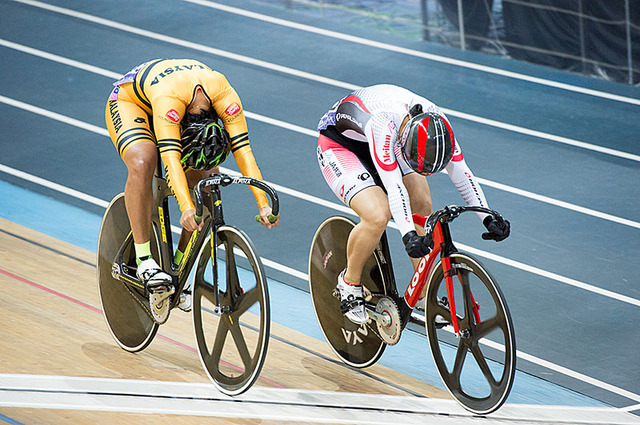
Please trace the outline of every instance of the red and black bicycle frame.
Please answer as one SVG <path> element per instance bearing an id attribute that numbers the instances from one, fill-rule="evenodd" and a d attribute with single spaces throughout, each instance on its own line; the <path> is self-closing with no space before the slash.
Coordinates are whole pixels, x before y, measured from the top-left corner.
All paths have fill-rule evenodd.
<path id="1" fill-rule="evenodd" d="M 449 227 L 447 222 L 437 221 L 432 231 L 432 237 L 434 244 L 432 251 L 426 256 L 421 258 L 404 295 L 405 303 L 412 309 L 414 308 L 421 295 L 428 278 L 430 275 L 439 253 L 440 255 L 445 280 L 452 325 L 456 336 L 460 336 L 460 331 L 456 312 L 453 282 L 453 277 L 458 275 L 457 270 L 451 265 L 450 256 L 458 251 L 453 244 Z M 415 223 L 421 226 L 425 225 L 428 217 L 414 214 L 413 217 Z M 480 323 L 478 311 L 479 307 L 472 297 L 474 316 L 476 323 Z"/>

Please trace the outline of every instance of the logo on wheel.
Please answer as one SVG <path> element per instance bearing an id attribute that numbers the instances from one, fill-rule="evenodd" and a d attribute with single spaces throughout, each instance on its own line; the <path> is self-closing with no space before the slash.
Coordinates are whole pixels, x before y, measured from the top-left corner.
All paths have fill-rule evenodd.
<path id="1" fill-rule="evenodd" d="M 328 268 L 327 267 L 328 262 L 331 257 L 332 257 L 333 253 L 331 250 L 326 254 L 326 255 L 324 259 L 323 264 L 324 269 Z"/>
<path id="2" fill-rule="evenodd" d="M 361 326 L 354 331 L 351 331 L 341 328 L 344 338 L 347 344 L 358 345 L 356 344 L 361 344 L 365 341 L 357 334 L 359 334 L 365 337 L 368 336 L 368 331 L 365 326 Z"/>

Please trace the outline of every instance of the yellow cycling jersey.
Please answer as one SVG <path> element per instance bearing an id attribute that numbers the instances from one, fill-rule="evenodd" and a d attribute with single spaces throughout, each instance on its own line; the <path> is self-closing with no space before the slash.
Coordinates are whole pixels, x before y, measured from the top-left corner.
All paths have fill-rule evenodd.
<path id="1" fill-rule="evenodd" d="M 180 122 L 193 98 L 196 89 L 199 85 L 210 100 L 214 109 L 230 136 L 232 152 L 242 174 L 254 178 L 261 179 L 262 177 L 250 147 L 246 121 L 239 97 L 224 75 L 195 60 L 185 59 L 166 60 L 158 59 L 150 61 L 135 68 L 117 81 L 108 102 L 106 114 L 108 126 L 116 147 L 123 158 L 128 148 L 138 141 L 149 140 L 154 137 L 167 172 L 168 180 L 182 212 L 194 207 L 189 194 L 185 173 L 180 162 L 182 153 Z M 131 116 L 132 109 L 122 103 L 132 103 L 143 110 L 153 122 L 153 135 L 145 134 L 140 117 Z M 251 187 L 259 207 L 269 206 L 266 196 L 261 190 Z"/>

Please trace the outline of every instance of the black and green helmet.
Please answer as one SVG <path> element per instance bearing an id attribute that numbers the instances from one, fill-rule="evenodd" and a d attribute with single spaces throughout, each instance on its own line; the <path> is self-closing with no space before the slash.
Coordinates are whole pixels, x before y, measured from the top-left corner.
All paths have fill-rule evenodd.
<path id="1" fill-rule="evenodd" d="M 190 123 L 182 132 L 181 143 L 182 141 L 182 156 L 181 163 L 186 166 L 193 169 L 206 170 L 217 166 L 223 162 L 229 154 L 230 148 L 230 142 L 228 132 L 215 121 L 216 120 L 208 119 Z"/>

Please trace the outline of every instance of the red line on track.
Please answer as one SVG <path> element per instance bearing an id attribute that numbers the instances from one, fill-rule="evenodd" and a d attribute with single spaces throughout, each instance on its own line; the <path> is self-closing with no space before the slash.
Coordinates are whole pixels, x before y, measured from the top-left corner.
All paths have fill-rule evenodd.
<path id="1" fill-rule="evenodd" d="M 59 292 L 41 285 L 2 269 L 0 269 L 0 273 L 6 276 L 56 296 L 68 301 L 72 302 L 80 306 L 88 309 L 99 314 L 103 315 L 102 310 L 87 304 L 81 301 L 63 294 Z M 180 342 L 158 333 L 157 337 L 165 341 L 185 349 L 192 352 L 197 353 L 196 349 Z M 288 388 L 280 384 L 267 378 L 259 376 L 258 379 L 266 383 L 279 388 Z M 233 365 L 229 365 L 234 367 Z"/>

